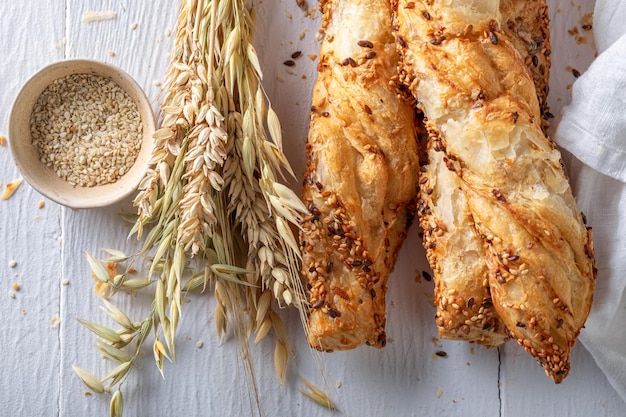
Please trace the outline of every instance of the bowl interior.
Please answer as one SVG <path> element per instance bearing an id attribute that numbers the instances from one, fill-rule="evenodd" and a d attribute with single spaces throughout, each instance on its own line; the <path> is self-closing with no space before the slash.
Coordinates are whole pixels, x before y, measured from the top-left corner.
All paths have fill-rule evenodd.
<path id="1" fill-rule="evenodd" d="M 55 63 L 42 69 L 27 81 L 18 94 L 13 104 L 9 119 L 9 144 L 16 164 L 26 181 L 35 189 L 50 199 L 68 207 L 77 208 L 87 208 L 105 206 L 115 203 L 127 197 L 135 191 L 146 171 L 153 147 L 153 135 L 155 128 L 155 117 L 149 101 L 140 87 L 130 76 L 115 66 L 91 60 L 69 60 Z M 72 186 L 67 182 L 56 175 L 53 169 L 40 162 L 38 153 L 32 142 L 30 130 L 30 118 L 32 109 L 41 93 L 54 81 L 65 76 L 78 73 L 88 73 L 110 78 L 122 88 L 137 105 L 142 121 L 142 144 L 135 163 L 131 169 L 114 183 L 89 187 Z"/>

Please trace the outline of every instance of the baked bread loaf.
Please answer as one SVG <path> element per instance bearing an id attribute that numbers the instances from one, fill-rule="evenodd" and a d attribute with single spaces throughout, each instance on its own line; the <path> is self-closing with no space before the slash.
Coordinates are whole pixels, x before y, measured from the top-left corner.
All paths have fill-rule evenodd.
<path id="1" fill-rule="evenodd" d="M 307 326 L 307 338 L 311 347 L 326 351 L 350 349 L 366 343 L 380 348 L 385 345 L 385 300 L 387 279 L 394 266 L 401 243 L 414 216 L 419 166 L 414 107 L 413 103 L 404 101 L 391 79 L 397 79 L 396 69 L 398 58 L 391 29 L 391 6 L 389 0 L 328 0 L 321 3 L 325 36 L 321 46 L 317 79 L 314 86 L 309 136 L 306 147 L 307 165 L 302 196 L 312 215 L 304 220 L 300 237 L 303 251 L 302 273 L 306 281 L 310 299 L 310 313 Z"/>
<path id="2" fill-rule="evenodd" d="M 461 179 L 453 170 L 447 169 L 452 166 L 441 150 L 442 145 L 435 129 L 432 140 L 427 142 L 425 164 L 422 168 L 422 179 L 419 197 L 423 207 L 428 207 L 420 217 L 420 225 L 423 230 L 424 244 L 429 262 L 434 272 L 436 317 L 436 323 L 440 337 L 475 342 L 491 347 L 498 346 L 508 339 L 505 327 L 494 309 L 489 285 L 484 242 L 476 228 L 460 183 Z M 547 101 L 550 56 L 549 25 L 545 0 L 502 0 L 499 5 L 505 32 L 533 77 L 542 115 L 547 113 Z M 412 74 L 402 74 L 410 78 Z"/>
<path id="3" fill-rule="evenodd" d="M 567 178 L 564 174 L 558 150 L 542 130 L 541 113 L 533 80 L 519 52 L 502 28 L 504 24 L 500 0 L 445 0 L 413 1 L 399 0 L 396 9 L 397 42 L 403 58 L 402 70 L 426 118 L 432 149 L 441 154 L 439 165 L 459 177 L 447 195 L 462 195 L 467 202 L 465 207 L 484 246 L 488 270 L 488 280 L 493 306 L 512 337 L 536 358 L 555 382 L 561 382 L 568 372 L 570 350 L 590 310 L 595 277 L 594 253 L 591 235 L 577 209 Z M 434 251 L 448 231 L 441 227 L 433 236 L 431 244 Z M 463 253 L 467 248 L 453 243 L 448 239 L 447 252 Z M 426 213 L 432 209 L 422 202 L 421 211 Z M 454 207 L 447 210 L 460 218 Z M 442 190 L 439 205 L 444 203 Z"/>

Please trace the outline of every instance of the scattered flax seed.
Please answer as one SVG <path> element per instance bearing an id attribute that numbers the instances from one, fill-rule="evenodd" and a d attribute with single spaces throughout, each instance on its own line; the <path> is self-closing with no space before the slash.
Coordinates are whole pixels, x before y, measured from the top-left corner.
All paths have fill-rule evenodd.
<path id="1" fill-rule="evenodd" d="M 295 66 L 295 62 L 292 60 L 287 60 L 283 62 L 283 64 L 289 67 L 291 67 Z"/>
<path id="2" fill-rule="evenodd" d="M 56 315 L 53 315 L 50 319 L 50 324 L 51 328 L 56 329 L 58 329 L 61 323 L 61 319 Z"/>
<path id="3" fill-rule="evenodd" d="M 575 78 L 581 77 L 579 76 L 581 75 L 579 71 L 573 68 L 572 69 L 572 73 Z"/>
<path id="4" fill-rule="evenodd" d="M 447 357 L 447 353 L 444 351 L 437 351 L 435 354 L 439 357 L 445 357 L 443 358 Z"/>
<path id="5" fill-rule="evenodd" d="M 293 53 L 292 52 L 291 57 L 292 59 L 296 59 L 302 56 L 302 52 L 301 51 L 297 51 Z"/>
<path id="6" fill-rule="evenodd" d="M 4 188 L 0 197 L 2 200 L 6 200 L 10 198 L 20 186 L 23 180 L 21 178 L 12 181 L 6 184 L 5 188 Z"/>
<path id="7" fill-rule="evenodd" d="M 13 268 L 17 266 L 17 261 L 15 260 L 11 260 L 8 262 L 8 266 L 11 268 Z"/>
<path id="8" fill-rule="evenodd" d="M 133 23 L 132 23 L 130 27 L 132 31 L 133 30 L 136 30 L 138 25 L 138 24 L 139 23 L 135 22 Z"/>
<path id="9" fill-rule="evenodd" d="M 45 204 L 44 200 L 39 200 L 37 205 L 39 209 L 40 209 L 44 208 Z"/>
<path id="10" fill-rule="evenodd" d="M 204 344 L 204 342 L 202 341 L 197 341 L 196 343 L 196 347 L 200 349 L 201 348 L 203 348 Z"/>

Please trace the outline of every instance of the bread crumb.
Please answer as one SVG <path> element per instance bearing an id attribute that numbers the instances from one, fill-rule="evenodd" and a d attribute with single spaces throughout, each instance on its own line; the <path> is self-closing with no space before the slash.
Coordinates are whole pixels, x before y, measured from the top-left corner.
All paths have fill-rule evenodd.
<path id="1" fill-rule="evenodd" d="M 13 290 L 15 291 L 19 291 L 21 288 L 18 282 L 14 282 L 12 285 Z"/>
<path id="2" fill-rule="evenodd" d="M 439 347 L 442 347 L 442 343 L 441 343 L 439 338 L 435 337 L 432 338 L 432 343 Z"/>
<path id="3" fill-rule="evenodd" d="M 21 310 L 21 314 L 24 315 L 26 315 L 26 311 L 25 308 L 22 308 Z"/>
<path id="4" fill-rule="evenodd" d="M 40 216 L 36 215 L 34 218 L 35 223 L 36 222 L 39 222 L 40 220 Z"/>
<path id="5" fill-rule="evenodd" d="M 315 61 L 317 59 L 317 55 L 315 54 L 309 54 L 307 55 L 308 57 L 311 61 Z"/>
<path id="6" fill-rule="evenodd" d="M 301 32 L 300 32 L 298 36 L 299 41 L 304 39 L 306 34 L 306 30 Z"/>
<path id="7" fill-rule="evenodd" d="M 0 146 L 4 145 L 5 141 L 5 136 L 1 135 L 0 136 Z"/>
<path id="8" fill-rule="evenodd" d="M 54 49 L 60 49 L 60 45 L 57 43 L 56 43 L 53 45 Z"/>
<path id="9" fill-rule="evenodd" d="M 39 209 L 42 209 L 45 205 L 45 204 L 44 200 L 39 200 L 37 205 Z"/>
<path id="10" fill-rule="evenodd" d="M 196 347 L 198 348 L 202 348 L 204 346 L 204 342 L 202 341 L 197 341 L 196 343 Z"/>
<path id="11" fill-rule="evenodd" d="M 440 388 L 438 388 L 436 394 L 437 398 L 440 398 L 442 396 L 443 392 L 444 391 Z"/>
<path id="12" fill-rule="evenodd" d="M 138 24 L 139 23 L 135 22 L 131 24 L 131 27 L 130 25 L 131 30 L 136 30 L 136 29 L 138 25 Z"/>
<path id="13" fill-rule="evenodd" d="M 58 329 L 61 323 L 61 319 L 56 315 L 53 315 L 50 319 L 50 324 L 51 328 L 56 329 Z"/>
<path id="14" fill-rule="evenodd" d="M 90 23 L 98 21 L 111 20 L 116 19 L 117 13 L 113 11 L 107 10 L 109 11 L 86 11 L 82 14 L 81 21 L 84 23 Z"/>

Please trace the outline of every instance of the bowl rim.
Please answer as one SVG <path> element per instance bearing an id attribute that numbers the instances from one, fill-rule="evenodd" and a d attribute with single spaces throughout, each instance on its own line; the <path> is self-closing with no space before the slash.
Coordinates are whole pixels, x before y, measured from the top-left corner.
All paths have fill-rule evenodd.
<path id="1" fill-rule="evenodd" d="M 46 197 L 62 205 L 75 209 L 103 207 L 117 203 L 136 191 L 147 170 L 154 145 L 153 133 L 156 129 L 156 118 L 150 101 L 145 92 L 133 77 L 115 65 L 98 60 L 78 58 L 57 61 L 46 65 L 29 77 L 19 90 L 13 101 L 9 114 L 9 134 L 8 141 L 15 165 L 25 180 L 37 191 Z M 25 144 L 24 138 L 30 138 L 30 131 L 26 132 L 25 119 L 30 119 L 33 105 L 40 95 L 54 80 L 76 73 L 89 73 L 110 78 L 127 93 L 137 106 L 140 115 L 142 126 L 141 147 L 134 164 L 126 174 L 113 183 L 88 187 L 72 186 L 66 181 L 57 176 L 53 170 L 40 162 L 32 143 Z"/>

